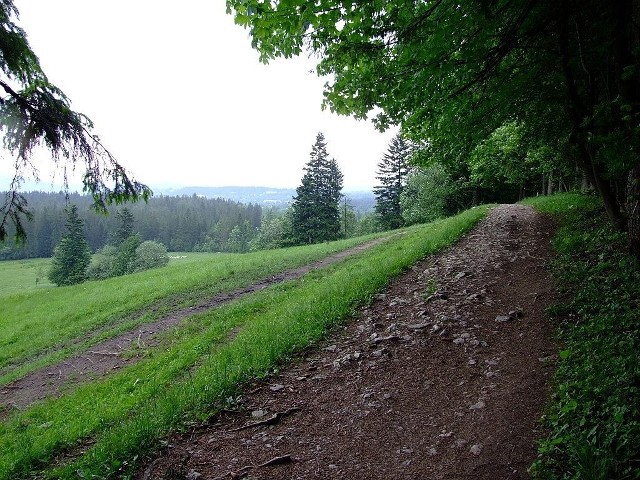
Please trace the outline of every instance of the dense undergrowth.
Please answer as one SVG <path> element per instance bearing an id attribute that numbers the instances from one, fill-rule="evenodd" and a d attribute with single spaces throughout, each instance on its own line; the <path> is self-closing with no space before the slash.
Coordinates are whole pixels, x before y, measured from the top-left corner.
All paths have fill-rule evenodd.
<path id="1" fill-rule="evenodd" d="M 626 253 L 626 240 L 624 235 L 613 230 L 605 217 L 600 200 L 592 197 L 576 195 L 563 195 L 528 201 L 540 211 L 553 214 L 558 220 L 559 228 L 554 240 L 556 258 L 552 266 L 560 301 L 549 310 L 556 323 L 560 353 L 552 401 L 543 419 L 550 435 L 539 444 L 540 458 L 533 464 L 532 471 L 537 478 L 586 479 L 640 479 L 640 265 Z"/>
<path id="2" fill-rule="evenodd" d="M 269 288 L 203 314 L 193 316 L 174 332 L 161 349 L 151 349 L 142 361 L 104 379 L 76 388 L 60 398 L 41 402 L 23 412 L 15 412 L 0 425 L 0 479 L 24 478 L 34 474 L 46 478 L 128 478 L 145 452 L 160 448 L 162 439 L 170 432 L 205 420 L 234 399 L 242 382 L 268 374 L 295 352 L 324 336 L 330 328 L 352 315 L 356 307 L 368 301 L 392 278 L 408 268 L 421 258 L 451 244 L 485 215 L 487 208 L 476 208 L 451 218 L 408 229 L 380 245 L 325 269 L 311 272 L 300 279 Z"/>

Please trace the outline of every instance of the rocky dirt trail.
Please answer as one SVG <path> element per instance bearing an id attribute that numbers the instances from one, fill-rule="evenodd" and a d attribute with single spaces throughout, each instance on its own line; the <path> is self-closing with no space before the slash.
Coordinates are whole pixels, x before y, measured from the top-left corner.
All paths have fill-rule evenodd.
<path id="1" fill-rule="evenodd" d="M 158 345 L 162 333 L 174 327 L 182 320 L 188 316 L 207 311 L 275 284 L 299 278 L 312 270 L 323 268 L 368 249 L 384 241 L 390 237 L 381 237 L 331 255 L 318 261 L 267 278 L 235 291 L 219 294 L 200 303 L 174 312 L 151 323 L 147 323 L 94 345 L 89 349 L 55 364 L 35 371 L 7 385 L 0 386 L 0 417 L 5 416 L 13 409 L 22 409 L 41 399 L 58 395 L 66 389 L 108 374 L 138 361 L 144 356 L 144 350 Z"/>
<path id="2" fill-rule="evenodd" d="M 165 449 L 139 469 L 137 480 L 185 478 L 189 480 L 238 479 L 528 479 L 527 469 L 535 457 L 535 440 L 541 436 L 537 422 L 546 399 L 556 355 L 545 310 L 552 298 L 551 280 L 545 266 L 550 254 L 551 222 L 524 205 L 503 205 L 496 208 L 475 229 L 449 250 L 426 259 L 395 281 L 354 319 L 331 335 L 320 347 L 308 350 L 274 377 L 245 386 L 235 405 L 211 419 L 211 423 L 167 439 Z"/>

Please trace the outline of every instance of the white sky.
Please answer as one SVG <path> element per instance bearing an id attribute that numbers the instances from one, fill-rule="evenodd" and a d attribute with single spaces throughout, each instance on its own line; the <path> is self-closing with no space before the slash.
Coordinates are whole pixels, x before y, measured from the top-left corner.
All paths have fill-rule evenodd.
<path id="1" fill-rule="evenodd" d="M 245 185 L 250 186 L 297 187 L 317 132 L 322 131 L 327 139 L 329 154 L 336 158 L 343 172 L 347 189 L 369 188 L 376 184 L 375 170 L 395 131 L 379 134 L 371 124 L 321 111 L 323 81 L 310 72 L 314 65 L 308 58 L 280 59 L 267 65 L 259 64 L 257 52 L 251 49 L 248 34 L 226 14 L 223 0 L 186 0 L 179 2 L 140 0 L 16 0 L 22 26 L 48 77 L 70 97 L 74 109 L 87 115 L 95 123 L 95 130 L 109 150 L 139 179 L 152 187 Z M 0 172 L 3 177 L 10 174 L 10 163 L 5 152 Z M 43 181 L 42 189 L 52 182 Z"/>

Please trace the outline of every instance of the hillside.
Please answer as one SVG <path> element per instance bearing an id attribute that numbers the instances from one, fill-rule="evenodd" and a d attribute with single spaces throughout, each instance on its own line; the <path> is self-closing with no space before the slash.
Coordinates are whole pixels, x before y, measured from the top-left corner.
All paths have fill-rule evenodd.
<path id="1" fill-rule="evenodd" d="M 127 478 L 148 479 L 299 478 L 514 478 L 567 478 L 588 473 L 593 478 L 634 478 L 640 429 L 637 408 L 638 325 L 635 307 L 640 299 L 640 270 L 621 250 L 622 235 L 595 225 L 602 217 L 602 205 L 583 195 L 531 199 L 536 208 L 555 215 L 555 220 L 523 204 L 475 208 L 448 219 L 383 234 L 309 246 L 242 254 L 192 254 L 175 259 L 165 268 L 62 289 L 44 286 L 0 295 L 0 479 L 41 478 Z"/>

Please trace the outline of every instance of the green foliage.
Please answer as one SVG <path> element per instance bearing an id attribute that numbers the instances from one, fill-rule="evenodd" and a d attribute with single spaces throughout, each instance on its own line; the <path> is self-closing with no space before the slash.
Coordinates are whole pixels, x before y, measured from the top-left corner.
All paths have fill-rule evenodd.
<path id="1" fill-rule="evenodd" d="M 292 206 L 292 230 L 296 244 L 308 244 L 338 239 L 340 232 L 340 219 L 339 204 L 343 182 L 343 176 L 334 158 L 330 160 L 326 147 L 326 143 L 323 133 L 318 133 L 310 155 L 310 159 L 304 168 L 305 172 L 301 180 L 301 184 L 296 190 L 296 194 Z"/>
<path id="2" fill-rule="evenodd" d="M 98 250 L 93 256 L 87 271 L 87 278 L 94 280 L 102 280 L 113 276 L 114 266 L 114 261 L 117 255 L 118 251 L 117 247 L 110 245 L 105 245 L 102 249 Z"/>
<path id="3" fill-rule="evenodd" d="M 376 203 L 375 210 L 379 217 L 380 227 L 384 230 L 396 229 L 402 226 L 404 222 L 401 206 L 401 196 L 405 187 L 409 173 L 409 159 L 413 147 L 399 135 L 393 138 L 389 147 L 378 167 L 376 179 L 381 183 L 373 189 L 376 197 Z"/>
<path id="4" fill-rule="evenodd" d="M 554 214 L 561 226 L 554 240 L 557 257 L 553 265 L 553 271 L 563 303 L 552 308 L 551 312 L 558 323 L 559 341 L 562 347 L 554 384 L 553 400 L 544 417 L 544 423 L 551 433 L 540 445 L 541 459 L 533 465 L 537 478 L 581 478 L 605 479 L 640 478 L 638 447 L 640 443 L 640 323 L 637 318 L 640 301 L 640 264 L 625 253 L 625 238 L 602 221 L 604 215 L 601 202 L 592 197 L 565 195 L 528 201 L 540 210 Z"/>
<path id="5" fill-rule="evenodd" d="M 408 178 L 406 186 L 400 197 L 400 202 L 403 218 L 407 225 L 432 221 L 445 215 L 448 197 L 453 193 L 454 187 L 444 168 L 438 165 L 422 169 L 417 169 L 411 172 Z"/>
<path id="6" fill-rule="evenodd" d="M 364 215 L 358 220 L 354 230 L 354 235 L 357 236 L 362 235 L 366 235 L 379 232 L 380 228 L 377 215 L 374 213 L 370 213 Z"/>
<path id="7" fill-rule="evenodd" d="M 255 238 L 250 243 L 250 250 L 266 250 L 290 246 L 294 244 L 293 238 L 292 211 L 290 208 L 283 212 L 278 212 L 274 210 L 269 210 L 262 219 L 261 225 Z"/>
<path id="8" fill-rule="evenodd" d="M 116 248 L 115 255 L 112 266 L 111 276 L 119 276 L 134 272 L 134 266 L 136 259 L 136 251 L 142 242 L 141 236 L 138 233 L 130 236 L 120 243 Z"/>
<path id="9" fill-rule="evenodd" d="M 169 263 L 169 258 L 166 247 L 160 243 L 152 241 L 144 241 L 136 248 L 134 261 L 132 267 L 132 273 L 165 266 Z"/>
<path id="10" fill-rule="evenodd" d="M 89 246 L 84 237 L 83 230 L 83 223 L 78 216 L 77 207 L 74 205 L 67 208 L 67 220 L 66 224 L 67 232 L 56 247 L 48 275 L 49 280 L 53 283 L 59 286 L 64 285 L 71 285 L 83 282 L 86 278 L 86 272 L 91 260 L 91 252 Z"/>

